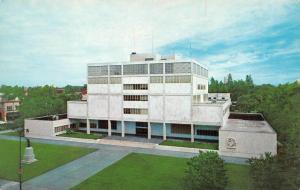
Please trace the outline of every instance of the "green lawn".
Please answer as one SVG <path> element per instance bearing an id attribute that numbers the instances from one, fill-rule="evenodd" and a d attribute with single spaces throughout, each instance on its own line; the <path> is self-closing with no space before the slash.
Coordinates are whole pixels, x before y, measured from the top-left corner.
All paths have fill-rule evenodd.
<path id="1" fill-rule="evenodd" d="M 77 138 L 92 139 L 100 139 L 104 137 L 104 135 L 100 134 L 97 133 L 97 134 L 94 133 L 88 134 L 81 132 L 74 132 L 67 134 L 67 133 L 59 135 L 58 136 L 68 137 Z"/>
<path id="2" fill-rule="evenodd" d="M 196 148 L 205 149 L 209 149 L 218 150 L 218 143 L 201 142 L 192 142 L 194 143 L 187 141 L 171 140 L 166 140 L 159 144 L 162 145 L 172 146 L 183 147 Z"/>
<path id="3" fill-rule="evenodd" d="M 38 161 L 29 165 L 25 164 L 24 169 L 24 175 L 23 180 L 27 180 L 31 178 L 39 175 L 45 172 L 67 163 L 78 158 L 96 150 L 94 149 L 83 148 L 79 147 L 65 146 L 46 144 L 34 143 L 33 141 L 32 145 L 34 149 L 35 154 Z M 17 170 L 18 172 L 19 154 L 19 145 L 18 141 L 4 140 L 0 139 L 0 178 L 10 180 L 17 181 L 18 177 Z M 25 142 L 22 142 L 23 150 L 24 155 Z"/>
<path id="4" fill-rule="evenodd" d="M 132 153 L 116 163 L 112 165 L 76 186 L 71 189 L 76 190 L 82 189 L 97 190 L 99 189 L 104 190 L 163 190 L 167 189 L 174 190 L 186 190 L 184 179 L 186 164 L 188 159 L 160 156 L 142 154 Z M 228 171 L 229 179 L 228 190 L 243 190 L 250 189 L 249 185 L 248 166 L 231 164 L 226 164 L 226 168 Z"/>

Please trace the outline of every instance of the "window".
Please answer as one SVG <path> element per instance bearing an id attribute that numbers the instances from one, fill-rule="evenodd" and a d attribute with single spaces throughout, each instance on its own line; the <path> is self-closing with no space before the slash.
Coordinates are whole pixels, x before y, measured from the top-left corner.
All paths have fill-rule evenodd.
<path id="1" fill-rule="evenodd" d="M 116 130 L 117 128 L 117 121 L 113 120 L 109 121 L 111 122 L 111 128 L 112 130 Z"/>
<path id="2" fill-rule="evenodd" d="M 219 132 L 218 131 L 208 130 L 197 130 L 197 135 L 208 136 L 219 136 Z"/>
<path id="3" fill-rule="evenodd" d="M 123 74 L 126 75 L 131 75 L 144 74 L 148 74 L 148 64 L 132 64 L 130 65 L 124 65 L 123 68 Z"/>
<path id="4" fill-rule="evenodd" d="M 61 132 L 66 130 L 68 127 L 68 125 L 64 125 L 64 126 L 55 127 L 54 129 L 55 133 Z"/>
<path id="5" fill-rule="evenodd" d="M 108 121 L 106 120 L 98 120 L 98 128 L 101 129 L 108 129 Z"/>
<path id="6" fill-rule="evenodd" d="M 86 128 L 86 123 L 80 122 L 79 125 L 80 128 Z"/>
<path id="7" fill-rule="evenodd" d="M 110 80 L 110 84 L 121 84 L 121 77 L 111 77 Z"/>
<path id="8" fill-rule="evenodd" d="M 171 124 L 171 133 L 180 134 L 191 134 L 191 125 L 183 124 Z"/>
<path id="9" fill-rule="evenodd" d="M 150 64 L 150 74 L 163 74 L 163 63 L 157 63 L 155 64 Z"/>
<path id="10" fill-rule="evenodd" d="M 146 122 L 136 122 L 136 127 L 140 127 L 147 128 L 148 127 L 148 123 Z"/>
<path id="11" fill-rule="evenodd" d="M 150 83 L 163 83 L 163 76 L 151 76 L 150 79 Z"/>
<path id="12" fill-rule="evenodd" d="M 148 90 L 148 84 L 124 84 L 123 86 L 124 90 Z"/>
<path id="13" fill-rule="evenodd" d="M 206 85 L 200 84 L 198 84 L 198 88 L 197 86 L 198 90 L 205 90 L 206 89 Z"/>
<path id="14" fill-rule="evenodd" d="M 191 73 L 191 63 L 166 63 L 165 66 L 165 72 L 166 74 L 179 73 Z"/>
<path id="15" fill-rule="evenodd" d="M 153 61 L 155 59 L 153 58 L 145 58 L 145 61 Z"/>
<path id="16" fill-rule="evenodd" d="M 109 66 L 110 70 L 110 75 L 121 75 L 122 66 L 120 65 L 111 65 Z"/>
<path id="17" fill-rule="evenodd" d="M 208 77 L 208 70 L 195 63 L 193 65 L 193 73 L 199 75 L 203 76 L 204 77 Z"/>
<path id="18" fill-rule="evenodd" d="M 88 76 L 104 76 L 108 75 L 108 67 L 107 65 L 105 66 L 88 66 Z"/>
<path id="19" fill-rule="evenodd" d="M 108 120 L 98 120 L 98 123 L 99 129 L 108 129 Z M 110 121 L 111 123 L 111 129 L 116 130 L 117 128 L 117 121 L 112 120 Z"/>
<path id="20" fill-rule="evenodd" d="M 140 115 L 148 114 L 148 109 L 144 109 L 134 108 L 125 108 L 124 109 L 123 108 L 124 114 L 142 114 Z"/>
<path id="21" fill-rule="evenodd" d="M 7 106 L 7 111 L 13 111 L 13 106 Z"/>
<path id="22" fill-rule="evenodd" d="M 88 84 L 108 84 L 108 77 L 96 77 L 94 78 L 88 78 Z"/>
<path id="23" fill-rule="evenodd" d="M 95 123 L 90 123 L 90 128 L 97 128 L 97 124 Z"/>
<path id="24" fill-rule="evenodd" d="M 189 75 L 185 75 L 181 76 L 166 76 L 165 81 L 167 83 L 190 83 L 191 81 L 191 76 Z"/>
<path id="25" fill-rule="evenodd" d="M 148 96 L 146 95 L 124 95 L 123 97 L 124 101 L 148 101 Z"/>

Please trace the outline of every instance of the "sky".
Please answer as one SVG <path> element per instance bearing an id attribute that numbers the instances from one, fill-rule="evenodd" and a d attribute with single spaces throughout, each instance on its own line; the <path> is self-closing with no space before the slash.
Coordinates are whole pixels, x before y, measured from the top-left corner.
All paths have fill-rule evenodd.
<path id="1" fill-rule="evenodd" d="M 128 61 L 130 52 L 169 54 L 177 54 L 183 57 L 195 59 L 209 68 L 209 76 L 221 80 L 230 72 L 234 79 L 243 79 L 247 74 L 251 74 L 256 84 L 268 83 L 273 84 L 292 82 L 300 78 L 300 0 L 152 0 L 25 0 L 0 0 L 0 84 L 32 86 L 49 84 L 57 86 L 72 85 L 81 85 L 86 83 L 86 63 Z"/>

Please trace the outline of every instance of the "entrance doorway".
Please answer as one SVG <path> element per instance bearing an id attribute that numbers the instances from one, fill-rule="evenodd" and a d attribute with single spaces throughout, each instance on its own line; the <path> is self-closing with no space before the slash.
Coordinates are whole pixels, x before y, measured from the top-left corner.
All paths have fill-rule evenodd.
<path id="1" fill-rule="evenodd" d="M 147 122 L 136 122 L 136 136 L 147 137 L 148 133 L 148 126 Z"/>

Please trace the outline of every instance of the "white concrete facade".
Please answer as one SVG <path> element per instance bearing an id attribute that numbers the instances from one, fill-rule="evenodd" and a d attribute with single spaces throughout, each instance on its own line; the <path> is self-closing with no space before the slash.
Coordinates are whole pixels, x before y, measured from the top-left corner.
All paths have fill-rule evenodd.
<path id="1" fill-rule="evenodd" d="M 149 139 L 158 134 L 164 141 L 171 136 L 175 138 L 189 138 L 191 142 L 198 140 L 206 136 L 211 136 L 205 140 L 219 140 L 219 145 L 220 153 L 227 156 L 250 157 L 260 155 L 265 152 L 271 152 L 276 155 L 276 133 L 269 134 L 251 133 L 248 131 L 242 133 L 237 130 L 228 131 L 224 129 L 232 124 L 232 120 L 228 120 L 230 113 L 230 109 L 231 101 L 229 93 L 208 93 L 208 71 L 206 67 L 193 60 L 177 59 L 177 56 L 163 56 L 147 54 L 131 54 L 130 62 L 100 63 L 92 63 L 87 65 L 87 87 L 88 91 L 87 96 L 87 101 L 83 101 L 79 102 L 73 101 L 68 102 L 68 117 L 73 120 L 86 120 L 86 132 L 106 132 L 109 136 L 117 132 L 123 137 L 127 135 L 135 135 L 139 131 L 143 133 L 147 131 L 145 137 Z M 235 150 L 226 148 L 229 136 L 239 141 L 239 145 Z M 184 126 L 183 134 L 178 134 L 178 130 L 181 131 L 180 126 Z M 135 129 L 129 127 L 130 123 L 136 123 Z M 99 127 L 103 122 L 107 124 L 104 128 Z M 118 126 L 113 126 L 112 122 L 119 122 Z M 98 127 L 91 129 L 91 123 Z M 258 145 L 265 142 L 268 144 L 265 145 Z M 253 139 L 257 145 L 252 144 Z M 159 124 L 159 126 L 152 124 L 154 123 Z M 270 139 L 266 141 L 263 139 Z"/>
<path id="2" fill-rule="evenodd" d="M 24 128 L 25 136 L 29 137 L 32 136 L 55 136 L 64 133 L 67 128 L 69 128 L 70 122 L 68 118 L 50 120 L 46 120 L 38 118 L 32 118 L 28 119 L 25 119 L 24 122 Z M 51 117 L 49 116 L 44 116 L 47 117 Z"/>

